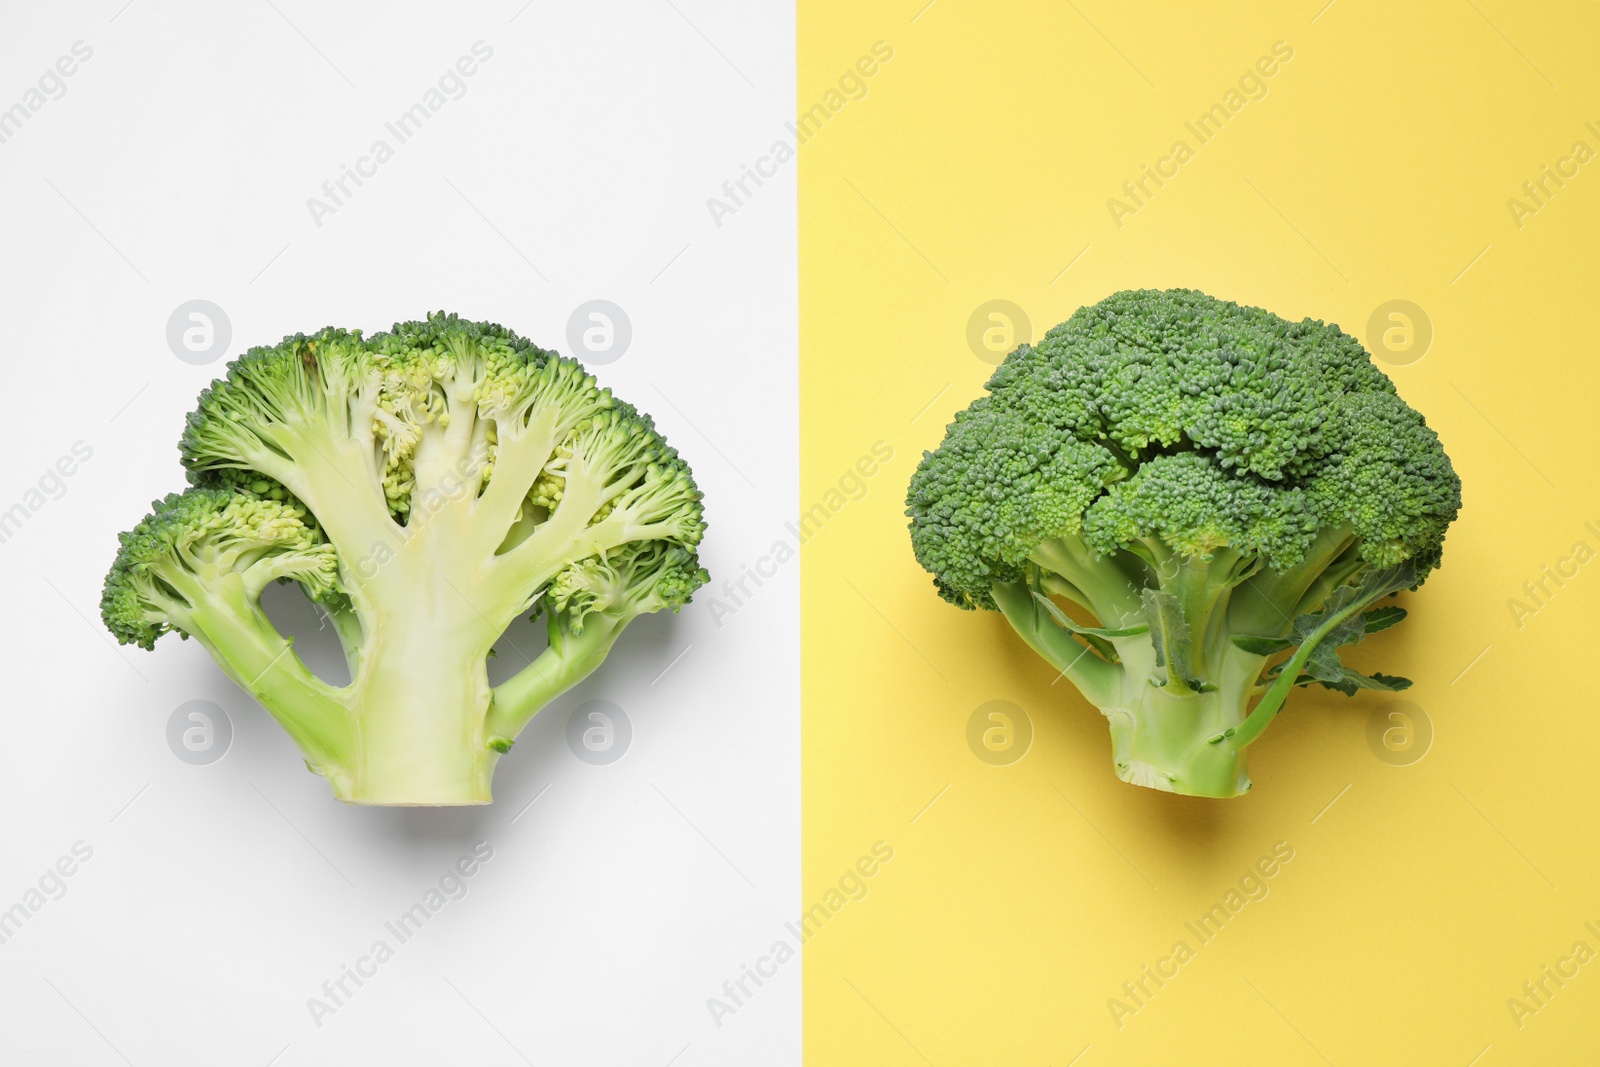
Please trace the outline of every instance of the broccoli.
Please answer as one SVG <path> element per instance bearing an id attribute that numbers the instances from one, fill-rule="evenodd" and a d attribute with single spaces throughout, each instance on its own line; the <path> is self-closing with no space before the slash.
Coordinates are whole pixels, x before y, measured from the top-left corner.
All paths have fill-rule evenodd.
<path id="1" fill-rule="evenodd" d="M 695 555 L 705 527 L 699 493 L 687 465 L 657 432 L 650 417 L 612 396 L 578 362 L 539 348 L 497 325 L 471 322 L 441 312 L 372 337 L 332 328 L 248 351 L 202 394 L 179 443 L 191 488 L 165 497 L 121 542 L 102 595 L 102 619 L 119 641 L 150 649 L 169 630 L 199 641 L 227 674 L 276 718 L 340 799 L 358 804 L 441 805 L 488 803 L 493 766 L 534 714 L 598 667 L 631 619 L 664 609 L 677 611 L 708 578 Z M 261 592 L 272 581 L 296 582 L 332 621 L 349 663 L 350 682 L 339 688 L 311 673 L 260 607 Z M 545 618 L 549 646 L 509 680 L 491 688 L 485 661 L 510 622 L 527 612 Z"/>
<path id="2" fill-rule="evenodd" d="M 945 599 L 964 609 L 998 610 L 1029 645 L 1108 717 L 1116 773 L 1125 782 L 1188 795 L 1230 797 L 1249 790 L 1244 751 L 1278 713 L 1291 689 L 1315 683 L 1345 693 L 1406 688 L 1407 679 L 1355 671 L 1341 663 L 1337 649 L 1402 620 L 1406 611 L 1384 599 L 1419 585 L 1440 562 L 1443 539 L 1460 506 L 1460 483 L 1435 434 L 1351 336 L 1317 320 L 1294 322 L 1190 290 L 1118 292 L 1009 354 L 987 383 L 988 394 L 957 415 L 937 450 L 925 454 L 910 483 L 907 503 L 914 554 Z"/>

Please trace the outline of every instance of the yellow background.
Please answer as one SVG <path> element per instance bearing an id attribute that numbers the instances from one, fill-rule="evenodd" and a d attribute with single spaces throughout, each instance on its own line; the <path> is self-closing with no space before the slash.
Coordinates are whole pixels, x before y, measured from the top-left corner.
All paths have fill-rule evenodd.
<path id="1" fill-rule="evenodd" d="M 798 95 L 804 110 L 881 39 L 895 55 L 799 152 L 803 406 L 803 509 L 821 500 L 880 439 L 895 455 L 804 545 L 804 902 L 815 902 L 880 838 L 896 853 L 806 946 L 806 1062 L 819 1065 L 1122 1064 L 1555 1064 L 1600 1063 L 1600 959 L 1589 963 L 1518 1029 L 1506 1001 L 1600 926 L 1595 626 L 1600 617 L 1600 561 L 1590 563 L 1518 626 L 1507 603 L 1582 540 L 1600 550 L 1600 479 L 1596 473 L 1596 238 L 1600 233 L 1600 161 L 1590 162 L 1519 228 L 1505 202 L 1600 125 L 1600 4 L 1506 2 L 1169 5 L 802 1 Z M 1177 286 L 1341 325 L 1366 341 L 1373 309 L 1399 298 L 1424 308 L 1435 336 L 1424 359 L 1384 368 L 1441 436 L 1465 484 L 1442 570 L 1406 602 L 1412 618 L 1359 648 L 1357 665 L 1407 675 L 1436 736 L 1420 762 L 1393 767 L 1368 748 L 1368 718 L 1392 697 L 1301 691 L 1250 754 L 1254 793 L 1228 802 L 1171 797 L 1118 782 L 1103 718 L 1021 644 L 996 614 L 963 613 L 939 600 L 911 555 L 902 513 L 906 479 L 992 370 L 966 344 L 968 316 L 986 300 L 1009 299 L 1028 311 L 1035 338 L 1077 308 L 1123 288 Z M 1023 707 L 1034 725 L 1032 748 L 1012 766 L 988 766 L 967 747 L 966 724 L 975 707 L 1000 698 Z M 1281 840 L 1295 855 L 1209 945 L 1184 929 Z M 1295 53 L 1208 145 L 1184 130 L 1280 39 Z M 1182 137 L 1196 155 L 1119 229 L 1105 202 Z M 1106 1002 L 1182 938 L 1196 956 L 1118 1029 Z"/>

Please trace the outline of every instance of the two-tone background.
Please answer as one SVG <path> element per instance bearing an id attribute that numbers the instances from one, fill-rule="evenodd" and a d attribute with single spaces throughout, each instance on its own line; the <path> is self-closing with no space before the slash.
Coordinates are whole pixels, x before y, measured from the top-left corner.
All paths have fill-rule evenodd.
<path id="1" fill-rule="evenodd" d="M 787 566 L 732 615 L 717 619 L 706 602 L 631 626 L 604 671 L 542 713 L 499 770 L 492 807 L 425 812 L 340 806 L 278 727 L 188 642 L 165 639 L 154 653 L 114 646 L 98 624 L 99 589 L 116 537 L 183 480 L 175 445 L 196 395 L 243 348 L 330 323 L 374 331 L 439 308 L 503 323 L 541 344 L 588 359 L 603 383 L 646 411 L 690 461 L 707 498 L 706 565 L 722 580 L 764 551 L 798 496 L 794 169 L 717 228 L 704 203 L 789 116 L 794 80 L 793 11 L 534 3 L 318 5 L 275 0 L 230 5 L 116 0 L 103 4 L 9 5 L 0 32 L 0 311 L 10 355 L 0 520 L 6 677 L 0 755 L 0 1063 L 21 1065 L 624 1064 L 799 1062 L 799 966 L 719 1030 L 704 1005 L 796 907 L 799 896 L 798 567 Z M 539 648 L 526 625 L 501 642 L 494 668 L 509 674 Z M 387 924 L 443 897 L 428 923 L 403 941 Z M 37 891 L 41 905 L 13 930 L 3 916 Z M 299 648 L 331 648 L 303 610 Z"/>
<path id="2" fill-rule="evenodd" d="M 1600 1031 L 1600 874 L 1590 640 L 1600 613 L 1600 477 L 1596 476 L 1592 310 L 1600 213 L 1600 11 L 1591 3 L 1177 5 L 924 3 L 735 5 L 683 0 L 323 6 L 275 0 L 230 5 L 115 0 L 0 9 L 0 314 L 10 358 L 0 502 L 6 696 L 0 719 L 0 914 L 26 914 L 0 927 L 0 1062 L 92 1065 L 402 1063 L 1070 1065 L 1176 1063 L 1588 1063 Z M 604 383 L 653 414 L 707 490 L 711 584 L 680 616 L 638 623 L 596 677 L 543 713 L 497 773 L 495 805 L 475 811 L 375 811 L 338 806 L 275 726 L 189 643 L 120 650 L 97 627 L 98 590 L 116 535 L 181 480 L 174 444 L 195 394 L 242 348 L 331 323 L 374 330 L 438 307 L 493 320 L 592 363 Z M 902 516 L 905 480 L 1008 349 L 1117 289 L 1174 285 L 1340 324 L 1361 338 L 1442 438 L 1464 480 L 1465 509 L 1408 622 L 1361 648 L 1361 664 L 1417 679 L 1403 698 L 1301 693 L 1251 754 L 1252 794 L 1223 803 L 1152 794 L 1114 779 L 1104 720 L 990 617 L 944 605 L 911 558 Z M 431 890 L 449 901 L 329 1015 L 309 1007 Z M 615 727 L 604 753 L 568 740 L 596 712 Z M 997 709 L 1013 727 L 1008 746 L 982 739 Z M 446 873 L 475 849 L 489 856 L 467 880 Z M 515 630 L 499 651 L 513 667 L 530 635 Z"/>

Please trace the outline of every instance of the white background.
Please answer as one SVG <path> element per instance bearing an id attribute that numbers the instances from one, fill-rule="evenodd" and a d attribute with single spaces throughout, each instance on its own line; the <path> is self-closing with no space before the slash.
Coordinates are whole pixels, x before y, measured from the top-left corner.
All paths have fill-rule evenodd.
<path id="1" fill-rule="evenodd" d="M 186 365 L 167 347 L 167 317 L 191 298 L 220 304 L 233 326 L 230 352 L 331 324 L 374 331 L 438 307 L 504 323 L 543 346 L 566 351 L 567 316 L 584 300 L 608 298 L 630 315 L 633 343 L 599 378 L 655 417 L 705 489 L 710 530 L 702 554 L 716 585 L 771 548 L 797 499 L 794 163 L 718 228 L 705 200 L 768 148 L 793 110 L 793 9 L 692 0 L 315 5 L 299 0 L 103 2 L 0 7 L 0 109 L 11 106 L 80 39 L 94 54 L 0 151 L 0 317 L 7 368 L 0 512 L 18 502 L 78 440 L 94 454 L 0 549 L 6 688 L 0 710 L 0 910 L 15 904 L 79 840 L 94 854 L 0 951 L 0 1064 L 517 1064 L 798 1064 L 799 964 L 794 960 L 719 1029 L 705 1004 L 798 913 L 798 568 L 792 563 L 718 627 L 704 592 L 681 614 L 636 622 L 597 676 L 541 714 L 498 768 L 492 807 L 448 810 L 363 809 L 338 804 L 278 728 L 191 643 L 167 636 L 153 652 L 114 646 L 98 624 L 98 593 L 119 532 L 183 482 L 175 445 L 195 395 L 224 365 Z M 448 905 L 319 1028 L 306 1003 L 360 955 L 478 841 L 495 850 L 461 899 Z M 170 752 L 164 732 L 174 708 L 196 698 L 218 703 L 233 721 L 233 745 L 218 763 L 190 767 Z M 588 699 L 614 700 L 632 720 L 632 747 L 608 767 L 580 763 L 565 743 L 569 711 Z M 480 39 L 494 55 L 409 143 L 397 146 L 384 129 Z M 397 153 L 319 228 L 305 202 L 382 136 Z"/>

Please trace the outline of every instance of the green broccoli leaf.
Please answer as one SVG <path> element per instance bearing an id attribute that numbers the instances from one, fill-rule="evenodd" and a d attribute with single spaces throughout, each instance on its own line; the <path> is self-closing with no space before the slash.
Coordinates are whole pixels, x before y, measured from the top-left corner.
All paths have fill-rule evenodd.
<path id="1" fill-rule="evenodd" d="M 1238 635 L 1232 639 L 1235 646 L 1248 653 L 1259 656 L 1269 656 L 1293 647 L 1292 643 L 1286 639 L 1254 636 Z"/>
<path id="2" fill-rule="evenodd" d="M 1042 593 L 1035 591 L 1033 595 L 1049 612 L 1053 620 L 1061 627 L 1079 635 L 1091 636 L 1108 639 L 1125 638 L 1137 636 L 1148 633 L 1151 628 L 1147 625 L 1138 625 L 1122 628 L 1101 628 L 1084 626 L 1074 621 L 1061 610 L 1059 606 Z"/>
<path id="3" fill-rule="evenodd" d="M 1215 687 L 1190 673 L 1186 665 L 1192 662 L 1191 628 L 1177 597 L 1163 590 L 1147 588 L 1142 591 L 1142 600 L 1155 653 L 1157 671 L 1151 683 L 1159 687 L 1168 687 L 1176 680 L 1181 687 L 1198 693 L 1212 691 Z"/>
<path id="4" fill-rule="evenodd" d="M 1363 615 L 1365 633 L 1370 634 L 1378 632 L 1388 628 L 1403 620 L 1408 615 L 1407 610 L 1396 605 L 1384 605 L 1370 610 Z"/>
<path id="5" fill-rule="evenodd" d="M 1375 673 L 1369 676 L 1349 668 L 1344 668 L 1341 677 L 1336 680 L 1312 679 L 1306 676 L 1306 682 L 1296 684 L 1308 684 L 1313 680 L 1329 689 L 1351 696 L 1363 689 L 1387 692 L 1403 691 L 1412 685 L 1412 681 L 1406 678 Z"/>

